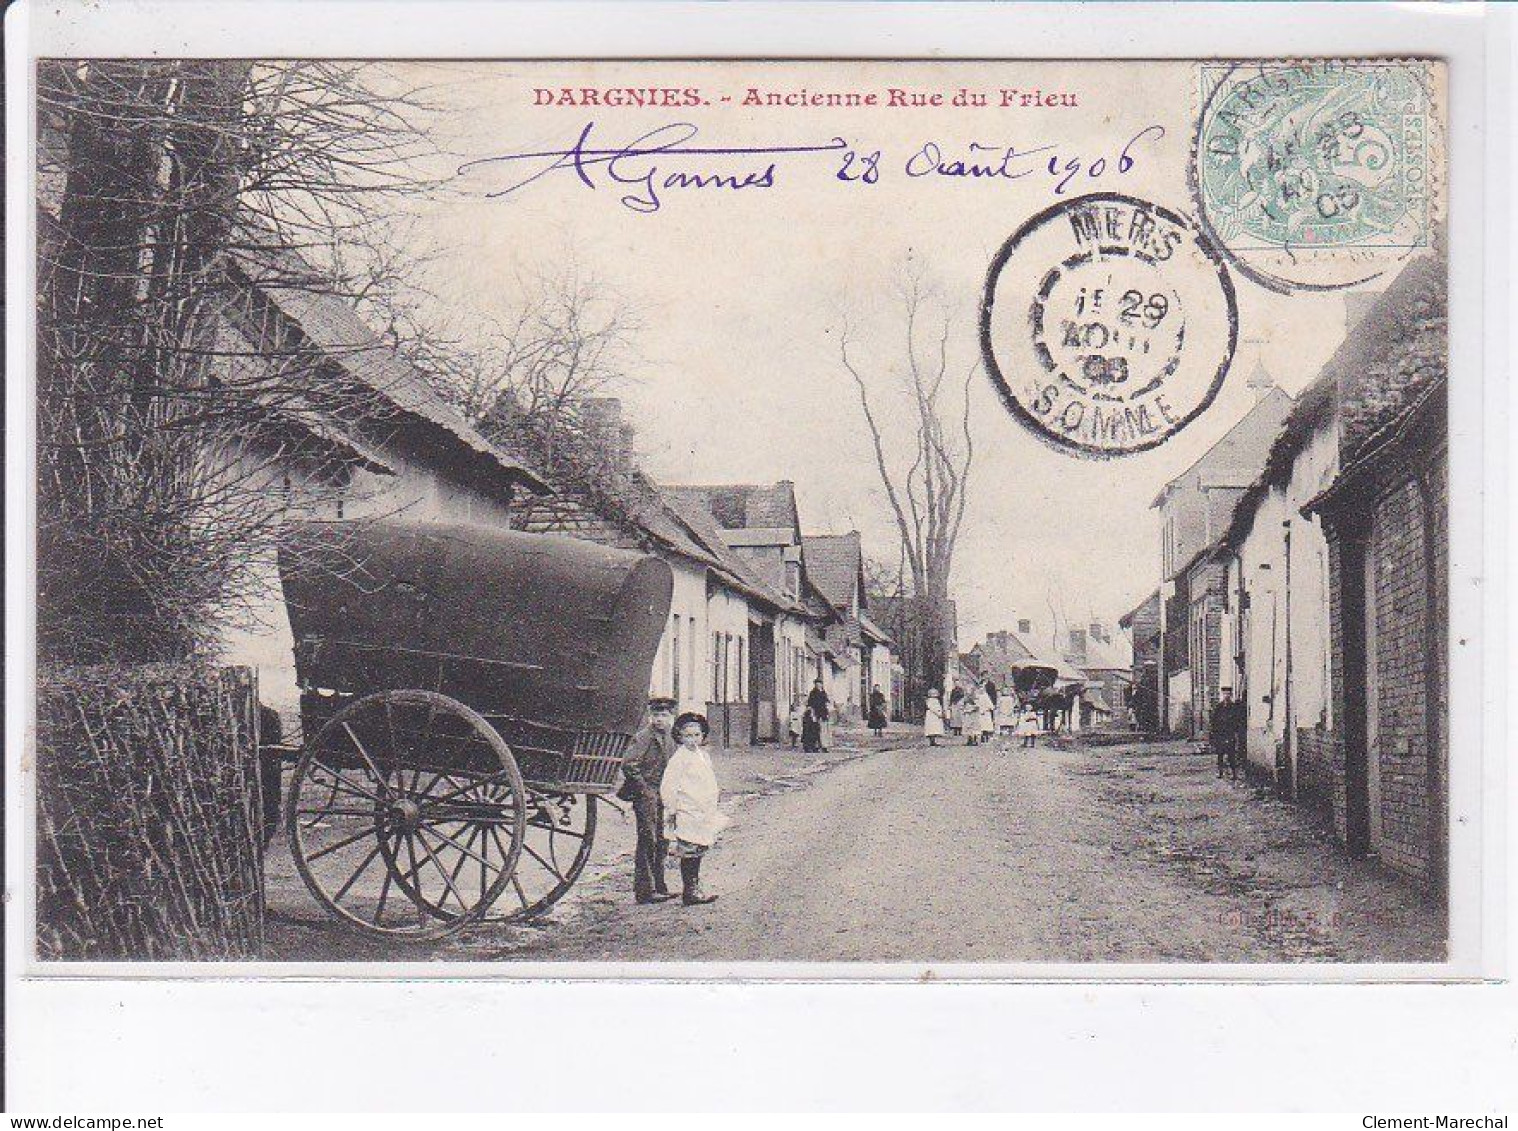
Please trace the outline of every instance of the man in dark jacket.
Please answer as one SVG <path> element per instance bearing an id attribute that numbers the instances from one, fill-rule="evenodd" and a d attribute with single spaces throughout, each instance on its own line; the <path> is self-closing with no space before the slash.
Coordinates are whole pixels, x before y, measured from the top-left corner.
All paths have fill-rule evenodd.
<path id="1" fill-rule="evenodd" d="M 668 845 L 663 836 L 663 816 L 660 798 L 660 787 L 665 769 L 674 748 L 671 732 L 675 716 L 675 700 L 660 697 L 649 700 L 649 723 L 634 736 L 623 762 L 623 771 L 626 783 L 619 795 L 631 801 L 635 816 L 637 835 L 634 871 L 634 896 L 638 904 L 658 903 L 671 898 L 666 886 L 665 867 Z"/>
<path id="2" fill-rule="evenodd" d="M 831 702 L 824 686 L 823 680 L 819 677 L 815 680 L 814 685 L 807 699 L 807 708 L 817 725 L 817 748 L 824 753 L 828 751 L 829 723 L 831 716 Z"/>
<path id="3" fill-rule="evenodd" d="M 1238 779 L 1239 764 L 1242 758 L 1245 733 L 1244 703 L 1233 701 L 1231 688 L 1223 687 L 1220 692 L 1220 699 L 1212 713 L 1209 734 L 1209 741 L 1217 757 L 1218 777 L 1223 778 L 1226 766 L 1234 781 Z"/>

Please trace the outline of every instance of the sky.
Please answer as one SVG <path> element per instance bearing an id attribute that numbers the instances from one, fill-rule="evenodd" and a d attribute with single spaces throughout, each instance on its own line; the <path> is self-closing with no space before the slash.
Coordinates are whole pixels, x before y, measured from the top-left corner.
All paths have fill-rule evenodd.
<path id="1" fill-rule="evenodd" d="M 448 187 L 408 206 L 407 239 L 432 256 L 425 282 L 446 306 L 507 320 L 523 296 L 517 279 L 572 257 L 639 313 L 640 328 L 623 398 L 643 465 L 655 479 L 673 484 L 794 481 L 806 532 L 862 531 L 868 554 L 894 562 L 898 541 L 852 381 L 838 359 L 837 334 L 846 311 L 893 457 L 903 455 L 902 325 L 890 293 L 904 261 L 919 263 L 935 282 L 952 326 L 951 371 L 962 374 L 979 357 L 976 323 L 988 263 L 1002 243 L 1032 214 L 1081 192 L 1116 191 L 1194 215 L 1186 177 L 1198 83 L 1191 63 L 660 63 L 408 63 L 402 77 L 428 86 Z M 1082 459 L 1050 448 L 1007 412 L 982 372 L 968 387 L 976 455 L 965 524 L 955 556 L 951 590 L 959 605 L 961 647 L 1054 605 L 1078 624 L 1093 617 L 1113 623 L 1159 584 L 1158 522 L 1152 498 L 1245 414 L 1258 395 L 1245 382 L 1261 368 L 1289 393 L 1298 394 L 1342 341 L 1346 306 L 1342 295 L 1273 295 L 1234 272 L 1241 328 L 1232 368 L 1209 410 L 1155 450 L 1107 460 Z M 874 183 L 840 180 L 837 152 L 776 155 L 773 188 L 661 190 L 657 212 L 627 207 L 601 167 L 590 167 L 591 189 L 566 166 L 513 189 L 553 158 L 458 167 L 468 160 L 568 149 L 590 122 L 592 145 L 623 146 L 655 129 L 686 122 L 700 131 L 686 146 L 821 147 L 837 136 L 855 148 L 858 174 L 868 153 L 881 152 Z M 985 93 L 987 106 L 744 107 L 749 87 L 760 93 L 873 92 L 886 103 L 891 88 L 918 94 Z M 972 141 L 1000 155 L 1014 145 L 1013 178 L 908 177 L 908 162 L 932 142 L 944 159 L 969 153 Z M 566 87 L 691 89 L 701 105 L 676 108 L 533 105 Z M 720 172 L 763 169 L 759 157 L 716 156 L 703 168 Z M 1033 92 L 1067 95 L 1076 105 L 1021 104 Z M 697 169 L 696 158 L 664 158 L 658 175 Z"/>

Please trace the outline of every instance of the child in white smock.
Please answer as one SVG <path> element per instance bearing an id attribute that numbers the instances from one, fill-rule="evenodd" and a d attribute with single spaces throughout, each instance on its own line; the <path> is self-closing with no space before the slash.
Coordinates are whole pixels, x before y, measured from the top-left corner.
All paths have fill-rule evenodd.
<path id="1" fill-rule="evenodd" d="M 679 858 L 683 887 L 682 901 L 687 907 L 714 903 L 717 896 L 704 894 L 700 885 L 701 860 L 730 821 L 718 808 L 719 789 L 711 759 L 705 745 L 709 734 L 708 722 L 703 715 L 687 711 L 676 719 L 673 734 L 677 745 L 665 769 L 660 791 L 670 855 Z"/>

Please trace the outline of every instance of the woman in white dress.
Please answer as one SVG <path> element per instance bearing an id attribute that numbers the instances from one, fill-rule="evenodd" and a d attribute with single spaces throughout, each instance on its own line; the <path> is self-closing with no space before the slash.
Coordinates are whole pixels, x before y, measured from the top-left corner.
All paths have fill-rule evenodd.
<path id="1" fill-rule="evenodd" d="M 977 745 L 980 740 L 981 729 L 979 704 L 982 691 L 977 685 L 972 684 L 966 693 L 963 703 L 963 724 L 967 745 Z"/>
<path id="2" fill-rule="evenodd" d="M 980 742 L 988 742 L 994 737 L 996 730 L 996 704 L 987 685 L 983 684 L 976 690 L 977 718 L 980 738 Z"/>
<path id="3" fill-rule="evenodd" d="M 938 740 L 945 736 L 944 710 L 937 689 L 931 689 L 927 692 L 923 728 L 923 732 L 931 747 L 938 747 Z"/>
<path id="4" fill-rule="evenodd" d="M 1020 710 L 1018 698 L 1015 691 L 1009 690 L 1003 690 L 997 702 L 997 730 L 1004 735 L 1010 735 L 1014 730 L 1018 721 Z"/>
<path id="5" fill-rule="evenodd" d="M 1040 731 L 1039 716 L 1031 701 L 1023 710 L 1017 725 L 1016 733 L 1021 739 L 1021 747 L 1026 748 L 1033 748 L 1036 744 L 1036 738 Z"/>

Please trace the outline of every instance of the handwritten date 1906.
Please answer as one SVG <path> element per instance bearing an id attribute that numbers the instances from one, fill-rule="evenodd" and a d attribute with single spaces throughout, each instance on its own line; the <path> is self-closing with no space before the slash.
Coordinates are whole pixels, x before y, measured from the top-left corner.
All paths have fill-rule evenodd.
<path id="1" fill-rule="evenodd" d="M 484 194 L 492 199 L 515 193 L 558 170 L 571 170 L 583 186 L 594 191 L 604 185 L 620 190 L 619 204 L 643 215 L 661 210 L 665 192 L 695 189 L 728 192 L 775 189 L 782 160 L 830 154 L 836 181 L 867 186 L 878 184 L 892 166 L 881 150 L 852 145 L 840 136 L 823 143 L 744 147 L 691 145 L 700 130 L 692 123 L 679 122 L 657 127 L 622 145 L 591 145 L 595 123 L 588 121 L 573 144 L 563 149 L 508 153 L 467 162 L 458 169 L 460 177 L 495 165 L 526 170 Z M 1127 174 L 1135 167 L 1140 141 L 1164 137 L 1165 128 L 1153 124 L 1136 133 L 1111 159 L 1067 153 L 1056 143 L 1030 147 L 973 143 L 958 150 L 935 141 L 926 142 L 898 167 L 907 178 L 935 177 L 955 181 L 980 180 L 1017 180 L 1043 171 L 1055 195 L 1062 195 L 1077 177 L 1093 180 L 1111 173 Z M 664 172 L 670 162 L 677 168 Z"/>

